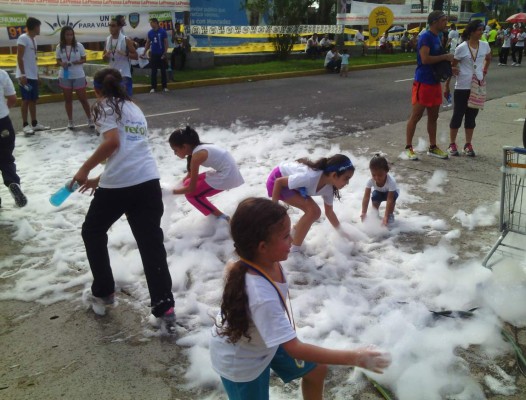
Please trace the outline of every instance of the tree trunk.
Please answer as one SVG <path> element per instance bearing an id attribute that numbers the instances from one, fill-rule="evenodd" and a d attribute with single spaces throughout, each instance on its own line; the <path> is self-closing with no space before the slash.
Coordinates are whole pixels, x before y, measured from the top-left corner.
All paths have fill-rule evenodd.
<path id="1" fill-rule="evenodd" d="M 444 0 L 436 0 L 434 1 L 433 10 L 437 10 L 442 11 L 444 7 Z"/>

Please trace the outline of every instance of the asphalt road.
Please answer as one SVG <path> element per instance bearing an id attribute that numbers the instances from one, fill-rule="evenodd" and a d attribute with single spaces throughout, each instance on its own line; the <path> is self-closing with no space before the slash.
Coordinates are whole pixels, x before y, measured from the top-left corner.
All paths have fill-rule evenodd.
<path id="1" fill-rule="evenodd" d="M 286 117 L 297 118 L 320 115 L 334 121 L 334 131 L 329 133 L 330 137 L 370 129 L 407 120 L 410 112 L 410 97 L 414 65 L 384 69 L 376 69 L 350 72 L 348 79 L 332 74 L 273 80 L 175 90 L 169 93 L 139 94 L 134 99 L 147 115 L 151 115 L 148 123 L 152 128 L 171 126 L 175 128 L 188 124 L 199 125 L 203 124 L 227 127 L 238 120 L 250 126 L 279 123 Z M 522 92 L 526 86 L 526 67 L 498 67 L 494 58 L 488 77 L 488 98 L 493 99 Z M 54 128 L 63 128 L 68 124 L 62 103 L 39 105 L 37 111 L 39 121 Z M 85 123 L 85 116 L 75 101 L 74 118 L 77 123 Z M 10 114 L 16 129 L 21 129 L 21 120 L 18 108 Z"/>

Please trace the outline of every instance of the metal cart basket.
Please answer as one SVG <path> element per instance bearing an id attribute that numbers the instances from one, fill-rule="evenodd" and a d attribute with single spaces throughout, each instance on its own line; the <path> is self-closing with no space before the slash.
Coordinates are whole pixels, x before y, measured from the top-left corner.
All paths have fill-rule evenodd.
<path id="1" fill-rule="evenodd" d="M 526 257 L 526 250 L 523 246 L 519 247 L 511 240 L 505 240 L 509 232 L 520 235 L 526 235 L 526 148 L 504 146 L 503 151 L 502 182 L 501 190 L 500 211 L 499 223 L 501 235 L 481 264 L 486 267 L 489 260 L 497 251 L 501 253 L 505 256 L 516 258 L 523 261 Z"/>

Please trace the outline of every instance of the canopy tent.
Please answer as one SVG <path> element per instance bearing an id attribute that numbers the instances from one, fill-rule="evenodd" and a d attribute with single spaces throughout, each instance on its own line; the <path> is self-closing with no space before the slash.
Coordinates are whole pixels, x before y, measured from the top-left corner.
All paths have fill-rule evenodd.
<path id="1" fill-rule="evenodd" d="M 526 13 L 518 13 L 516 14 L 515 14 L 506 19 L 506 22 L 515 23 L 526 23 Z"/>

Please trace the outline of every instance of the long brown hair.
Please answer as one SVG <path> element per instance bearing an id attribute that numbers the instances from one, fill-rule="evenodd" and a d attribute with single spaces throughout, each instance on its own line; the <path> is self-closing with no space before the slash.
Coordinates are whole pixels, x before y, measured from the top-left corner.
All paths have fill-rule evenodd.
<path id="1" fill-rule="evenodd" d="M 230 227 L 235 249 L 239 256 L 248 260 L 252 260 L 256 257 L 258 247 L 261 242 L 269 241 L 276 228 L 282 225 L 287 215 L 287 209 L 281 205 L 266 198 L 255 198 L 251 197 L 244 200 L 239 204 L 231 220 Z M 219 336 L 227 336 L 230 343 L 236 343 L 243 337 L 251 339 L 249 334 L 250 314 L 245 284 L 245 278 L 247 271 L 247 265 L 240 261 L 236 261 L 230 268 L 227 274 L 221 305 L 221 324 L 217 324 Z"/>
<path id="2" fill-rule="evenodd" d="M 66 32 L 70 31 L 73 33 L 73 37 L 71 45 L 72 50 L 77 48 L 77 43 L 74 30 L 71 26 L 65 26 L 61 28 L 60 35 L 60 49 L 62 50 L 66 49 Z"/>
<path id="3" fill-rule="evenodd" d="M 97 71 L 94 76 L 94 87 L 100 91 L 103 97 L 95 102 L 92 107 L 92 111 L 95 122 L 103 115 L 106 115 L 105 107 L 108 106 L 117 116 L 117 121 L 120 121 L 122 117 L 122 107 L 125 101 L 131 101 L 131 100 L 122 84 L 122 76 L 118 70 L 111 68 L 104 68 L 104 69 Z"/>

